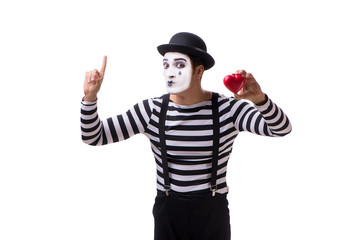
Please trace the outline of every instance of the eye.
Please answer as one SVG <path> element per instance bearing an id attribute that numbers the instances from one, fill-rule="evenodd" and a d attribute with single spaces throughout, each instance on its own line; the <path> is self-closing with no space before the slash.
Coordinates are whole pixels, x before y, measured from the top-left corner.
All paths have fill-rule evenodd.
<path id="1" fill-rule="evenodd" d="M 163 66 L 165 70 L 166 69 L 169 67 L 169 64 L 166 62 L 163 62 Z"/>
<path id="2" fill-rule="evenodd" d="M 184 68 L 185 66 L 186 65 L 182 62 L 177 62 L 175 66 L 178 68 Z"/>

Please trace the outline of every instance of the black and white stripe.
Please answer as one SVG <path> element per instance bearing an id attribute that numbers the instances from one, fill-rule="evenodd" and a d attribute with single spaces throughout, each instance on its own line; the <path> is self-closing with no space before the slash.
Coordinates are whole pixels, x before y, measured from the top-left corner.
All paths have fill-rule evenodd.
<path id="1" fill-rule="evenodd" d="M 210 185 L 213 138 L 213 130 L 211 100 L 187 106 L 178 105 L 170 100 L 165 123 L 166 140 L 171 186 L 172 190 L 178 192 L 195 193 L 208 192 Z M 142 101 L 123 114 L 101 121 L 97 114 L 97 104 L 82 102 L 81 115 L 81 122 L 82 138 L 85 143 L 96 146 L 122 141 L 138 133 L 143 133 L 149 138 L 157 167 L 157 188 L 163 192 L 164 181 L 162 171 L 162 161 L 158 133 L 158 124 L 162 101 L 162 97 Z M 218 170 L 217 179 L 218 193 L 226 193 L 228 189 L 226 183 L 227 164 L 235 139 L 239 132 L 246 131 L 265 136 L 279 137 L 288 134 L 291 130 L 291 125 L 288 118 L 283 111 L 267 98 L 267 102 L 261 106 L 254 106 L 246 101 L 230 98 L 220 95 L 218 99 L 219 105 L 220 138 Z"/>

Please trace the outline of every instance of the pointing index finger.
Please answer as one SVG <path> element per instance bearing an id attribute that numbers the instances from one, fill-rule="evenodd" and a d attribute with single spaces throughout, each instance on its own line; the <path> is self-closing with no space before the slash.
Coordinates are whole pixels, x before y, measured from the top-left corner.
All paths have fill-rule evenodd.
<path id="1" fill-rule="evenodd" d="M 104 74 L 105 72 L 107 61 L 107 56 L 104 56 L 101 70 L 101 72 L 100 70 L 101 74 Z"/>

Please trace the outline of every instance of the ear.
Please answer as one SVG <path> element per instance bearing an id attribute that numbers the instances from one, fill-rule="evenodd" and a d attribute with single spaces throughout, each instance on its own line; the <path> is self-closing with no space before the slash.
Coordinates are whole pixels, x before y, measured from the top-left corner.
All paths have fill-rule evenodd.
<path id="1" fill-rule="evenodd" d="M 201 79 L 204 72 L 204 70 L 205 70 L 203 65 L 199 65 L 197 66 L 196 67 L 194 73 L 195 75 Z"/>

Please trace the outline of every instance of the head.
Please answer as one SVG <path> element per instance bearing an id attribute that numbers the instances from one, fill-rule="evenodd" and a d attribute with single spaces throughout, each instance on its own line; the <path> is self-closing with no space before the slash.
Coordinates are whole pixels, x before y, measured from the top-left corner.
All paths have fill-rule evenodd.
<path id="1" fill-rule="evenodd" d="M 191 85 L 196 84 L 200 84 L 201 79 L 204 71 L 204 67 L 202 62 L 198 59 L 182 53 L 176 52 L 168 52 L 164 54 L 163 63 L 163 69 L 164 76 L 167 86 L 167 91 L 172 94 L 180 93 L 188 89 Z"/>
<path id="2" fill-rule="evenodd" d="M 200 83 L 201 78 L 204 71 L 211 68 L 215 62 L 214 60 L 207 52 L 206 44 L 201 38 L 194 34 L 183 32 L 174 35 L 170 40 L 169 44 L 160 45 L 158 48 L 159 53 L 164 56 L 163 62 L 164 68 L 164 75 L 167 85 L 168 92 L 174 94 L 182 92 L 189 88 L 193 84 Z"/>

